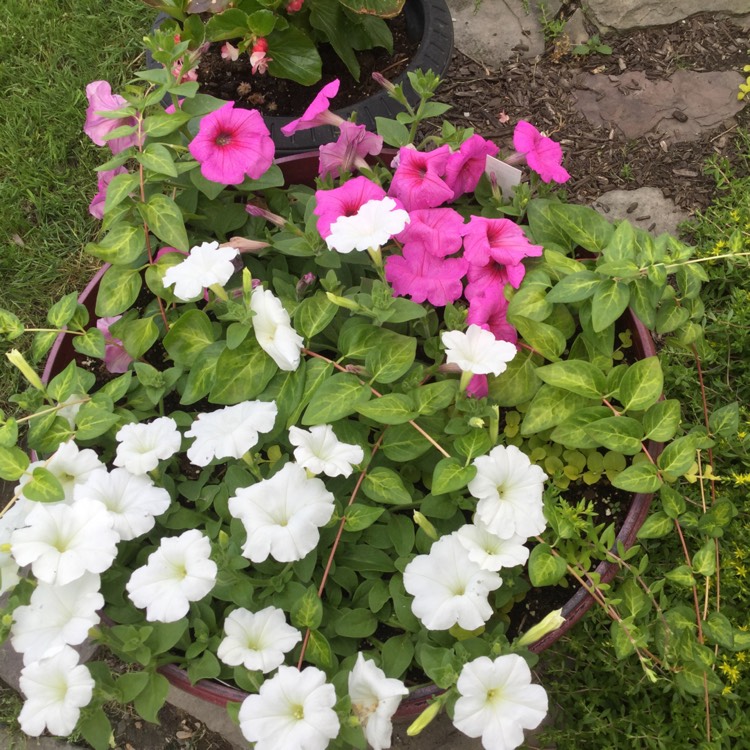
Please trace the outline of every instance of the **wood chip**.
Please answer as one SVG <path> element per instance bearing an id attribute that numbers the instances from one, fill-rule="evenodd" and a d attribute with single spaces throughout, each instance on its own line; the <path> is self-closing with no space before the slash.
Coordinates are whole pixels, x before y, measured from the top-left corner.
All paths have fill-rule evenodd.
<path id="1" fill-rule="evenodd" d="M 638 206 L 638 202 L 632 202 L 627 208 L 625 213 L 629 214 L 633 213 Z"/>
<path id="2" fill-rule="evenodd" d="M 675 110 L 672 114 L 672 117 L 676 120 L 682 123 L 686 122 L 689 118 L 685 113 L 679 110 Z"/>
<path id="3" fill-rule="evenodd" d="M 185 740 L 190 738 L 195 734 L 191 731 L 180 730 L 182 731 L 177 731 L 175 735 L 177 739 L 181 740 Z"/>

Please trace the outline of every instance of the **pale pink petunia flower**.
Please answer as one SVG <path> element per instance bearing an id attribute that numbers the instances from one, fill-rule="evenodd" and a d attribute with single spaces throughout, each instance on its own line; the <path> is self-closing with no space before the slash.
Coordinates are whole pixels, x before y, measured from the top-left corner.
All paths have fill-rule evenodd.
<path id="1" fill-rule="evenodd" d="M 485 169 L 487 156 L 495 156 L 499 149 L 495 144 L 477 135 L 473 135 L 462 143 L 459 150 L 451 154 L 446 165 L 444 180 L 453 191 L 453 200 L 463 195 L 474 191 Z"/>
<path id="2" fill-rule="evenodd" d="M 282 127 L 281 132 L 288 137 L 299 131 L 310 129 L 322 125 L 340 126 L 344 119 L 329 110 L 330 98 L 335 97 L 339 89 L 340 81 L 336 79 L 325 85 L 318 93 L 310 105 L 301 117 Z"/>
<path id="3" fill-rule="evenodd" d="M 95 144 L 99 146 L 109 145 L 112 153 L 116 154 L 138 143 L 137 133 L 105 141 L 106 136 L 119 127 L 138 124 L 135 117 L 109 118 L 97 113 L 105 111 L 109 112 L 121 109 L 129 103 L 123 97 L 112 93 L 110 84 L 106 81 L 94 81 L 86 86 L 86 94 L 89 104 L 86 113 L 84 131 Z"/>
<path id="4" fill-rule="evenodd" d="M 116 316 L 99 318 L 97 321 L 97 329 L 103 334 L 105 341 L 105 352 L 104 363 L 107 371 L 114 374 L 118 374 L 126 372 L 133 359 L 126 351 L 121 340 L 114 337 L 110 332 L 109 328 L 123 316 L 121 314 Z"/>
<path id="5" fill-rule="evenodd" d="M 435 256 L 444 257 L 457 253 L 461 248 L 465 227 L 463 217 L 453 208 L 439 208 L 417 209 L 410 212 L 410 222 L 404 230 L 396 237 L 402 244 L 414 247 L 420 247 L 425 251 Z"/>
<path id="6" fill-rule="evenodd" d="M 331 225 L 341 218 L 355 216 L 364 204 L 372 200 L 380 200 L 387 195 L 382 187 L 363 176 L 358 176 L 348 181 L 341 186 L 330 190 L 318 190 L 315 195 L 316 205 L 314 212 L 319 218 L 317 222 L 317 229 L 322 238 L 326 239 L 331 233 Z"/>
<path id="7" fill-rule="evenodd" d="M 563 157 L 561 146 L 551 139 L 543 135 L 532 124 L 522 120 L 517 123 L 514 133 L 513 140 L 515 149 L 520 153 L 525 155 L 528 166 L 533 170 L 538 173 L 543 182 L 548 183 L 552 181 L 563 183 L 570 179 L 570 174 L 561 166 Z"/>
<path id="8" fill-rule="evenodd" d="M 109 184 L 116 175 L 127 173 L 127 169 L 123 167 L 118 167 L 114 169 L 101 171 L 97 173 L 97 192 L 89 206 L 89 213 L 96 218 L 101 220 L 104 215 L 104 207 L 106 200 L 106 193 Z"/>
<path id="9" fill-rule="evenodd" d="M 404 147 L 399 150 L 399 161 L 388 192 L 389 196 L 399 199 L 408 212 L 415 209 L 430 208 L 439 206 L 453 197 L 453 190 L 443 179 L 450 154 L 450 147 L 445 145 L 429 152 L 421 152 L 414 149 Z"/>
<path id="10" fill-rule="evenodd" d="M 272 164 L 274 155 L 274 143 L 260 113 L 256 110 L 234 109 L 234 102 L 230 101 L 201 120 L 198 133 L 189 146 L 190 154 L 201 164 L 201 174 L 208 180 L 227 185 L 241 184 L 247 176 L 255 180 L 263 175 Z"/>
<path id="11" fill-rule="evenodd" d="M 339 178 L 344 172 L 350 172 L 367 166 L 366 157 L 370 155 L 375 156 L 381 152 L 383 144 L 383 138 L 368 131 L 364 125 L 359 125 L 345 120 L 340 126 L 339 138 L 334 142 L 322 145 L 319 149 L 319 174 L 322 178 L 329 174 Z"/>
<path id="12" fill-rule="evenodd" d="M 385 276 L 392 286 L 395 294 L 399 296 L 409 296 L 414 301 L 419 303 L 427 301 L 436 306 L 443 306 L 458 299 L 461 295 L 463 288 L 461 281 L 468 267 L 467 261 L 462 258 L 441 258 L 429 253 L 420 245 L 404 245 L 402 256 L 391 255 L 385 260 Z"/>

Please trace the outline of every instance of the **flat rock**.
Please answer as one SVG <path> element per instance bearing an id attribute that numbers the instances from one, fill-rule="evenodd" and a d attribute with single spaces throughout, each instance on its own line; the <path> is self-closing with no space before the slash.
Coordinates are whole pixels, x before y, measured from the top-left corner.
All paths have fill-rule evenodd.
<path id="1" fill-rule="evenodd" d="M 649 80 L 643 71 L 625 72 L 618 76 L 607 76 L 583 73 L 576 77 L 574 95 L 578 109 L 592 125 L 618 128 L 627 139 L 637 138 L 652 132 L 675 142 L 696 140 L 706 133 L 719 127 L 743 108 L 743 104 L 735 96 L 743 77 L 735 71 L 699 72 L 679 70 L 666 80 Z"/>
<path id="2" fill-rule="evenodd" d="M 750 0 L 711 0 L 707 4 L 706 0 L 616 0 L 587 0 L 586 5 L 591 19 L 601 28 L 611 28 L 623 30 L 671 24 L 695 14 L 708 11 L 731 15 L 750 14 Z"/>
<path id="3" fill-rule="evenodd" d="M 504 61 L 517 57 L 534 57 L 544 52 L 544 39 L 537 0 L 483 0 L 478 4 L 473 0 L 447 0 L 453 22 L 455 47 L 471 58 L 490 67 L 501 68 Z M 554 8 L 547 3 L 547 15 L 552 17 Z"/>
<path id="4" fill-rule="evenodd" d="M 626 219 L 635 226 L 649 231 L 654 235 L 659 235 L 664 233 L 677 234 L 677 225 L 689 218 L 689 214 L 676 206 L 672 200 L 665 197 L 660 189 L 652 187 L 646 187 L 635 190 L 616 190 L 605 193 L 591 205 L 610 221 Z"/>

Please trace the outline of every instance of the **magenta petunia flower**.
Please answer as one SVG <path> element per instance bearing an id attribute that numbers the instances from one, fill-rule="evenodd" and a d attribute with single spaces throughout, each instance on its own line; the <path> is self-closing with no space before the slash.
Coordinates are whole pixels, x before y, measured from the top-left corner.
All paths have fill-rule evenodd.
<path id="1" fill-rule="evenodd" d="M 474 398 L 483 398 L 487 396 L 489 392 L 488 389 L 488 380 L 487 375 L 481 374 L 477 375 L 473 375 L 467 387 L 466 392 L 467 395 Z"/>
<path id="2" fill-rule="evenodd" d="M 509 282 L 517 289 L 525 273 L 525 269 L 522 263 L 523 258 L 541 256 L 544 247 L 530 243 L 519 226 L 509 219 L 495 219 L 473 216 L 469 220 L 464 236 L 464 256 L 470 262 L 469 277 L 470 284 L 467 288 L 467 299 L 487 287 L 495 284 L 495 277 L 505 274 L 504 282 Z"/>
<path id="3" fill-rule="evenodd" d="M 399 199 L 407 210 L 434 208 L 453 198 L 453 191 L 443 179 L 450 154 L 450 147 L 445 145 L 429 152 L 420 152 L 412 148 L 401 147 L 398 154 L 399 162 L 394 174 L 389 190 L 389 196 Z"/>
<path id="4" fill-rule="evenodd" d="M 318 217 L 317 228 L 322 238 L 327 238 L 331 233 L 331 225 L 343 216 L 350 217 L 356 215 L 361 207 L 370 200 L 382 200 L 386 195 L 382 187 L 363 176 L 358 176 L 348 181 L 341 186 L 330 190 L 318 190 L 315 195 L 316 205 L 314 212 Z"/>
<path id="5" fill-rule="evenodd" d="M 532 125 L 525 121 L 519 121 L 515 129 L 513 139 L 515 149 L 525 155 L 528 166 L 533 170 L 538 173 L 543 182 L 548 183 L 553 181 L 564 184 L 570 177 L 569 173 L 561 166 L 563 157 L 561 146 L 551 139 L 543 135 Z"/>
<path id="6" fill-rule="evenodd" d="M 86 85 L 86 94 L 89 104 L 86 113 L 84 132 L 97 146 L 109 145 L 112 153 L 116 154 L 138 143 L 138 137 L 136 133 L 107 141 L 105 137 L 119 127 L 138 124 L 135 117 L 110 118 L 104 117 L 97 113 L 105 111 L 114 111 L 126 106 L 128 102 L 121 96 L 112 94 L 111 87 L 107 81 L 95 81 Z"/>
<path id="7" fill-rule="evenodd" d="M 462 216 L 452 208 L 432 208 L 428 209 L 418 209 L 410 212 L 410 224 L 396 238 L 403 244 L 408 244 L 413 247 L 419 246 L 427 252 L 438 257 L 446 257 L 459 251 L 462 245 L 462 239 L 466 226 Z"/>
<path id="8" fill-rule="evenodd" d="M 470 300 L 467 316 L 467 325 L 475 324 L 493 333 L 496 339 L 517 343 L 517 331 L 507 320 L 506 316 L 508 303 L 503 294 L 503 287 L 501 286 L 483 293 L 473 295 Z"/>
<path id="9" fill-rule="evenodd" d="M 109 330 L 110 326 L 117 322 L 123 315 L 119 315 L 112 317 L 104 317 L 97 320 L 97 329 L 102 332 L 105 340 L 105 354 L 104 361 L 105 367 L 109 372 L 118 374 L 126 372 L 133 359 L 125 350 L 121 340 L 113 337 Z"/>
<path id="10" fill-rule="evenodd" d="M 253 179 L 261 177 L 272 164 L 274 156 L 274 144 L 258 110 L 234 109 L 234 102 L 230 101 L 201 120 L 198 133 L 189 146 L 190 153 L 201 164 L 201 174 L 208 180 L 227 185 L 235 185 L 243 182 L 246 175 Z"/>
<path id="11" fill-rule="evenodd" d="M 339 177 L 345 172 L 350 172 L 367 166 L 366 155 L 375 156 L 381 152 L 383 144 L 383 138 L 367 131 L 364 125 L 359 125 L 345 120 L 340 126 L 340 135 L 336 142 L 320 145 L 319 174 L 322 178 L 331 173 L 335 177 Z"/>
<path id="12" fill-rule="evenodd" d="M 460 149 L 450 155 L 445 170 L 444 180 L 453 191 L 453 199 L 474 191 L 485 169 L 487 156 L 495 156 L 499 149 L 495 144 L 477 135 L 473 135 L 461 144 Z"/>
<path id="13" fill-rule="evenodd" d="M 104 206 L 106 199 L 106 192 L 109 184 L 115 176 L 128 172 L 124 167 L 118 167 L 112 170 L 101 171 L 97 173 L 97 185 L 98 191 L 92 200 L 89 206 L 89 213 L 97 219 L 102 219 L 104 214 Z"/>
<path id="14" fill-rule="evenodd" d="M 385 262 L 385 279 L 390 282 L 396 295 L 401 296 L 409 296 L 417 303 L 427 301 L 436 306 L 443 306 L 458 299 L 462 292 L 462 278 L 466 274 L 468 263 L 463 258 L 443 259 L 431 254 L 419 245 L 404 245 L 402 256 L 389 256 Z"/>
<path id="15" fill-rule="evenodd" d="M 281 132 L 288 137 L 297 132 L 322 125 L 329 125 L 340 126 L 344 119 L 329 110 L 330 99 L 338 93 L 340 83 L 337 79 L 324 86 L 301 117 L 293 121 L 281 128 Z"/>

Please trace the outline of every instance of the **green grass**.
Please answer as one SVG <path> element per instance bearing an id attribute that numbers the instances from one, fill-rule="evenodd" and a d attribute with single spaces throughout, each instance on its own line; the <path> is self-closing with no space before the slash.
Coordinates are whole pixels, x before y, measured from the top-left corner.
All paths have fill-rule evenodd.
<path id="1" fill-rule="evenodd" d="M 95 168 L 103 159 L 82 131 L 86 108 L 85 85 L 95 79 L 109 79 L 115 88 L 127 77 L 130 63 L 140 54 L 142 37 L 148 30 L 154 13 L 139 0 L 3 0 L 0 5 L 0 132 L 0 276 L 3 282 L 3 305 L 29 324 L 42 322 L 50 300 L 82 286 L 95 264 L 81 249 L 98 232 L 98 223 L 88 215 L 88 204 L 96 190 Z M 17 375 L 2 357 L 0 364 L 0 405 L 16 390 Z"/>

